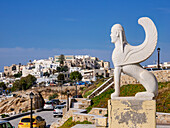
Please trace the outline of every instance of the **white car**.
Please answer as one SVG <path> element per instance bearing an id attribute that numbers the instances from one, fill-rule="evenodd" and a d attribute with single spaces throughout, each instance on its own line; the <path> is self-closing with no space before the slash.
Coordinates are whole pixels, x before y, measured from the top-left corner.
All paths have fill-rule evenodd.
<path id="1" fill-rule="evenodd" d="M 63 116 L 63 107 L 64 109 L 65 105 L 56 105 L 55 109 L 54 107 L 53 115 L 54 117 L 59 116 Z"/>
<path id="2" fill-rule="evenodd" d="M 46 109 L 54 109 L 54 106 L 52 101 L 49 101 L 45 102 L 45 103 L 43 108 Z"/>

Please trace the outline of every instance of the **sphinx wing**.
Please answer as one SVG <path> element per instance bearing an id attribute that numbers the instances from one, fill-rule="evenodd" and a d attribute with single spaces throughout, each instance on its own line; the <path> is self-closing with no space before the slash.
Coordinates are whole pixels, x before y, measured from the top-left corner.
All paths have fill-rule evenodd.
<path id="1" fill-rule="evenodd" d="M 156 47 L 157 43 L 157 30 L 155 26 L 155 25 L 152 20 L 147 17 L 143 17 L 138 20 L 138 23 L 144 28 L 146 35 L 144 42 L 140 45 L 136 46 L 133 46 L 129 45 L 129 48 L 125 51 L 127 51 L 126 54 L 124 61 L 124 64 L 126 64 L 139 63 L 144 61 L 150 57 L 154 51 Z"/>

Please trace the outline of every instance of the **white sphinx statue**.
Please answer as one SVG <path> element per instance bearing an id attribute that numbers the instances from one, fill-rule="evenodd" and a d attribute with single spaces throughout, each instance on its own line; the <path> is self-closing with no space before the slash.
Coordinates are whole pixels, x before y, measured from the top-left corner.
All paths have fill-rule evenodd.
<path id="1" fill-rule="evenodd" d="M 144 61 L 150 57 L 154 51 L 156 47 L 157 41 L 157 30 L 152 20 L 147 17 L 143 17 L 138 20 L 138 23 L 144 28 L 146 35 L 144 42 L 141 45 L 137 46 L 131 46 L 126 40 L 125 33 L 123 28 L 120 24 L 116 24 L 112 27 L 111 32 L 111 42 L 116 44 L 115 45 L 115 49 L 113 51 L 112 56 L 112 60 L 115 68 L 114 72 L 114 76 L 115 92 L 111 95 L 111 99 L 120 95 L 120 82 L 121 72 L 122 72 L 136 79 L 143 85 L 146 90 L 146 92 L 140 92 L 135 95 L 135 97 L 151 97 L 153 98 L 157 96 L 158 89 L 158 85 L 157 80 L 153 74 L 142 68 L 142 67 L 139 63 L 143 62 Z"/>

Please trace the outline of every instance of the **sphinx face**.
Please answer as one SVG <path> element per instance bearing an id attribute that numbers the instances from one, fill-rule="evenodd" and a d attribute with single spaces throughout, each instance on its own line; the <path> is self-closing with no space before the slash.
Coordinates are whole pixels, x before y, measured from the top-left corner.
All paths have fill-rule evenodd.
<path id="1" fill-rule="evenodd" d="M 114 43 L 117 41 L 118 36 L 118 32 L 116 31 L 111 31 L 110 38 L 111 36 L 111 42 Z"/>

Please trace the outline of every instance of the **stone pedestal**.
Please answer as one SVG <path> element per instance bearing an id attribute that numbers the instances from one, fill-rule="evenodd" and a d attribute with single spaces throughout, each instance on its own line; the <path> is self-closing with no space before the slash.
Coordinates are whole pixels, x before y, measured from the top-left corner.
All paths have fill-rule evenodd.
<path id="1" fill-rule="evenodd" d="M 156 101 L 149 98 L 141 98 L 136 99 L 133 97 L 115 97 L 115 98 L 108 101 L 108 112 L 109 128 L 155 128 L 156 126 Z"/>
<path id="2" fill-rule="evenodd" d="M 107 117 L 97 117 L 96 116 L 95 121 L 96 128 L 107 128 L 108 117 L 107 119 Z"/>

